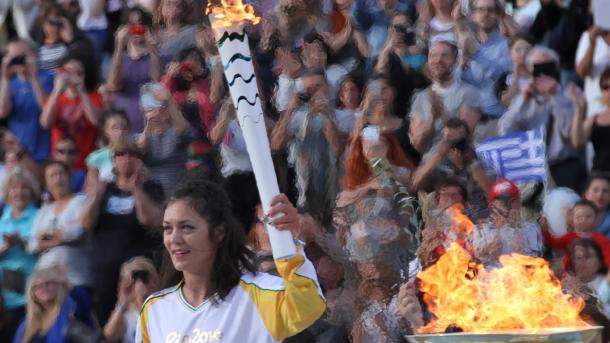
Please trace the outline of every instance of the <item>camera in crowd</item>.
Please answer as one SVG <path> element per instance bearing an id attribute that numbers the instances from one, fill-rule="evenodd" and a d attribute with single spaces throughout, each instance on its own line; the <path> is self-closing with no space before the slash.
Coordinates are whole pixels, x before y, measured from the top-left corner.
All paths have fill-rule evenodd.
<path id="1" fill-rule="evenodd" d="M 408 46 L 412 46 L 415 45 L 415 33 L 413 30 L 402 25 L 394 25 L 394 30 L 401 35 L 404 44 Z"/>
<path id="2" fill-rule="evenodd" d="M 25 65 L 26 63 L 26 56 L 24 55 L 20 55 L 13 57 L 9 63 L 9 65 Z"/>
<path id="3" fill-rule="evenodd" d="M 540 63 L 534 64 L 533 71 L 533 73 L 532 73 L 534 77 L 545 76 L 551 77 L 557 81 L 561 80 L 560 79 L 559 71 L 557 66 L 556 63 L 551 61 L 551 62 Z"/>
<path id="4" fill-rule="evenodd" d="M 150 275 L 148 271 L 146 270 L 134 270 L 131 275 L 133 280 L 136 281 L 140 280 L 142 282 L 145 284 L 148 284 L 150 279 Z"/>

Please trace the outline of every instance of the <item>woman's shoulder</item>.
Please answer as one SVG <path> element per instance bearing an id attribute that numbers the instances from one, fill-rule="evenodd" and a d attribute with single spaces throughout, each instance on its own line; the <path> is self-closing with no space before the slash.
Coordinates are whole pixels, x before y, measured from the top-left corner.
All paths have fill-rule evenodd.
<path id="1" fill-rule="evenodd" d="M 182 284 L 181 282 L 180 284 L 158 291 L 152 294 L 147 298 L 143 304 L 142 308 L 142 312 L 148 309 L 154 305 L 157 301 L 167 297 L 173 294 L 179 290 Z"/>
<path id="2" fill-rule="evenodd" d="M 111 150 L 107 147 L 103 147 L 92 152 L 87 156 L 86 161 L 87 165 L 90 166 L 99 167 L 109 159 L 111 159 Z"/>
<path id="3" fill-rule="evenodd" d="M 70 204 L 74 206 L 75 206 L 87 203 L 89 202 L 89 198 L 83 193 L 76 193 L 70 201 Z"/>
<path id="4" fill-rule="evenodd" d="M 262 272 L 258 272 L 254 273 L 250 272 L 245 272 L 240 279 L 240 285 L 244 288 L 249 288 L 253 287 L 260 290 L 273 291 L 281 291 L 285 289 L 284 283 L 282 278 L 268 273 Z"/>

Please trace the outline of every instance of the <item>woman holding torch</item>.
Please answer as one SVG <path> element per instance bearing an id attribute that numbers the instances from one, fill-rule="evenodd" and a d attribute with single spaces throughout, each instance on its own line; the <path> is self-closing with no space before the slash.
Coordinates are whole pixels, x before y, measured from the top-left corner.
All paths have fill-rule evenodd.
<path id="1" fill-rule="evenodd" d="M 173 286 L 153 295 L 144 303 L 136 333 L 136 342 L 211 342 L 218 341 L 235 342 L 277 342 L 305 330 L 325 312 L 325 304 L 313 265 L 305 258 L 300 247 L 296 256 L 274 262 L 281 277 L 255 272 L 252 254 L 244 244 L 244 229 L 239 226 L 230 209 L 231 204 L 223 190 L 215 184 L 200 180 L 192 180 L 177 189 L 166 205 L 163 222 L 163 236 L 165 251 L 162 279 L 164 284 Z M 299 214 L 283 194 L 273 198 L 268 216 L 270 224 L 281 230 L 299 228 Z"/>

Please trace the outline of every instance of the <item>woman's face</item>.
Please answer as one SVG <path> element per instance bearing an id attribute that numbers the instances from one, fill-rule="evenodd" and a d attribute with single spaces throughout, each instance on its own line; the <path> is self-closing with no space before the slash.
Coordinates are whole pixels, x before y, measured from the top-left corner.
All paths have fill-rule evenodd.
<path id="1" fill-rule="evenodd" d="M 150 131 L 155 134 L 164 132 L 166 130 L 170 127 L 169 116 L 167 112 L 165 107 L 160 107 L 156 108 L 153 108 L 145 111 L 145 119 L 148 126 L 149 124 Z"/>
<path id="2" fill-rule="evenodd" d="M 115 152 L 113 164 L 117 174 L 126 176 L 130 176 L 134 173 L 136 168 L 136 164 L 139 158 L 127 152 L 125 153 L 119 153 Z"/>
<path id="3" fill-rule="evenodd" d="M 450 12 L 453 7 L 453 0 L 430 0 L 430 2 L 435 11 L 435 13 L 437 13 L 441 11 L 448 11 Z"/>
<path id="4" fill-rule="evenodd" d="M 58 291 L 59 287 L 59 283 L 55 280 L 47 279 L 35 280 L 32 286 L 32 290 L 36 301 L 42 304 L 50 304 L 54 302 L 57 296 Z"/>
<path id="5" fill-rule="evenodd" d="M 51 13 L 43 23 L 42 28 L 45 38 L 48 42 L 53 43 L 59 40 L 60 28 L 61 30 L 60 17 L 55 13 Z"/>
<path id="6" fill-rule="evenodd" d="M 352 6 L 352 0 L 333 0 L 335 8 L 339 11 L 350 10 Z"/>
<path id="7" fill-rule="evenodd" d="M 519 40 L 510 48 L 510 57 L 513 64 L 519 66 L 524 67 L 527 54 L 531 48 L 531 44 L 524 40 Z"/>
<path id="8" fill-rule="evenodd" d="M 364 138 L 362 142 L 363 149 L 363 153 L 366 159 L 371 163 L 379 159 L 385 159 L 388 154 L 388 146 L 383 138 L 379 138 L 379 140 L 375 141 L 371 141 Z"/>
<path id="9" fill-rule="evenodd" d="M 326 67 L 328 55 L 321 42 L 317 40 L 313 41 L 314 42 L 304 44 L 302 52 L 302 57 L 305 65 L 309 68 L 319 68 L 323 69 Z"/>
<path id="10" fill-rule="evenodd" d="M 52 164 L 45 169 L 45 183 L 47 188 L 53 197 L 57 199 L 57 198 L 70 192 L 69 187 L 69 173 L 61 166 L 57 164 Z"/>
<path id="11" fill-rule="evenodd" d="M 359 106 L 361 98 L 360 91 L 354 82 L 350 81 L 347 81 L 342 84 L 339 94 L 339 97 L 342 104 L 345 108 L 354 110 Z"/>
<path id="12" fill-rule="evenodd" d="M 124 118 L 117 116 L 112 117 L 105 122 L 104 129 L 104 133 L 111 144 L 119 141 L 129 133 L 129 128 L 127 123 Z"/>
<path id="13" fill-rule="evenodd" d="M 395 94 L 394 90 L 387 82 L 383 81 L 381 83 L 381 99 L 386 106 L 390 106 L 392 105 L 395 98 Z"/>
<path id="14" fill-rule="evenodd" d="M 63 73 L 66 78 L 68 85 L 75 86 L 79 85 L 84 84 L 85 78 L 85 72 L 83 64 L 79 61 L 75 60 L 70 60 L 62 66 Z"/>
<path id="15" fill-rule="evenodd" d="M 182 15 L 184 9 L 184 5 L 182 0 L 164 0 L 162 4 L 161 11 L 161 16 L 166 20 L 178 20 Z"/>
<path id="16" fill-rule="evenodd" d="M 7 203 L 9 204 L 14 208 L 20 210 L 24 209 L 32 200 L 32 191 L 29 185 L 24 180 L 16 179 L 8 184 L 7 197 Z"/>
<path id="17" fill-rule="evenodd" d="M 596 205 L 599 210 L 606 210 L 610 204 L 610 182 L 603 179 L 596 179 L 591 182 L 584 195 L 584 198 L 592 202 Z"/>
<path id="18" fill-rule="evenodd" d="M 573 260 L 574 271 L 577 277 L 583 282 L 589 282 L 594 279 L 600 270 L 602 265 L 594 249 L 590 247 L 577 246 L 574 250 L 574 256 L 572 256 Z"/>
<path id="19" fill-rule="evenodd" d="M 171 258 L 173 265 L 176 270 L 188 273 L 196 274 L 203 269 L 211 269 L 217 250 L 217 244 L 222 238 L 221 230 L 217 230 L 216 242 L 211 240 L 209 232 L 210 228 L 208 222 L 203 218 L 193 208 L 187 200 L 177 200 L 170 203 L 165 210 L 163 222 L 163 235 L 164 245 Z"/>

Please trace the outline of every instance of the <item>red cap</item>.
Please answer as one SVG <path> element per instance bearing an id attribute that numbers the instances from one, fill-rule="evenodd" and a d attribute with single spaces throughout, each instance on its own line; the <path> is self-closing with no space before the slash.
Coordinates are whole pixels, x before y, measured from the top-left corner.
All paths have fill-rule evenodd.
<path id="1" fill-rule="evenodd" d="M 520 198 L 520 192 L 518 187 L 512 182 L 506 179 L 499 179 L 491 188 L 491 201 L 498 198 L 504 196 L 510 197 L 511 199 L 516 200 Z"/>

